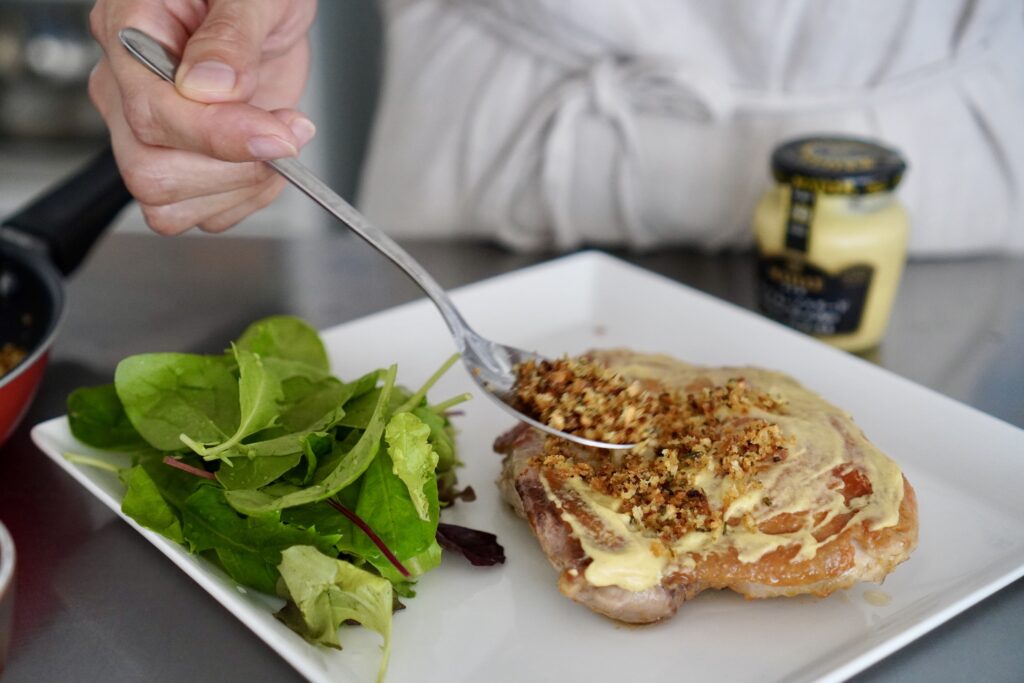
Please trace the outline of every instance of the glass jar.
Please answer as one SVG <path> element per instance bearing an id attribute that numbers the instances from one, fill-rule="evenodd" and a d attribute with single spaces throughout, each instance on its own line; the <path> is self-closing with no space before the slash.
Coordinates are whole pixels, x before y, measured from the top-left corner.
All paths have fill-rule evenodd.
<path id="1" fill-rule="evenodd" d="M 758 294 L 760 309 L 769 317 L 849 351 L 865 351 L 877 345 L 884 335 L 905 261 L 909 227 L 907 214 L 893 194 L 907 166 L 899 153 L 875 142 L 847 137 L 804 137 L 780 145 L 772 154 L 772 171 L 777 183 L 761 199 L 754 214 L 753 226 L 759 251 Z"/>

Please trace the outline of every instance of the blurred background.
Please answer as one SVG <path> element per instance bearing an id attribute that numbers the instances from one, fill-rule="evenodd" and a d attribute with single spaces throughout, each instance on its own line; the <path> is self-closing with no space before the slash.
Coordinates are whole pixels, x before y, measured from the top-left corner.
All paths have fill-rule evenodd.
<path id="1" fill-rule="evenodd" d="M 88 15 L 94 0 L 0 0 L 0 215 L 8 215 L 37 192 L 69 172 L 106 143 L 106 128 L 87 95 L 87 78 L 101 51 L 88 30 Z M 330 121 L 330 125 L 320 125 L 316 144 L 303 151 L 302 158 L 348 200 L 354 196 L 376 101 L 381 62 L 381 24 L 375 0 L 348 0 L 321 3 L 313 31 L 313 68 L 301 109 L 317 122 Z M 233 236 L 278 236 L 284 233 L 299 235 L 333 229 L 325 214 L 289 187 L 280 199 L 225 234 Z M 149 233 L 136 208 L 123 213 L 116 230 Z M 197 236 L 203 233 L 193 230 L 188 235 Z"/>

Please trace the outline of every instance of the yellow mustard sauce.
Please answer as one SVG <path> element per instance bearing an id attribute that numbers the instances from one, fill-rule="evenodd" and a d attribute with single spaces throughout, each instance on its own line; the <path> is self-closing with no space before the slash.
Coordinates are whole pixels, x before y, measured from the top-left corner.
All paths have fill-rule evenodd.
<path id="1" fill-rule="evenodd" d="M 845 350 L 863 351 L 878 345 L 885 333 L 905 261 L 909 229 L 908 216 L 894 194 L 906 166 L 898 153 L 871 142 L 847 138 L 805 138 L 780 145 L 771 160 L 777 184 L 762 196 L 752 220 L 760 257 L 758 278 L 760 307 L 766 315 Z"/>
<path id="2" fill-rule="evenodd" d="M 549 499 L 562 510 L 562 518 L 569 524 L 591 562 L 585 571 L 586 579 L 595 586 L 613 585 L 636 592 L 658 585 L 666 571 L 690 568 L 701 555 L 735 550 L 741 562 L 752 563 L 780 547 L 798 546 L 794 560 L 810 560 L 831 538 L 816 539 L 811 531 L 824 522 L 789 533 L 766 534 L 757 525 L 783 512 L 824 512 L 827 520 L 839 514 L 854 513 L 846 526 L 865 523 L 871 531 L 896 525 L 904 493 L 902 473 L 896 464 L 867 441 L 848 415 L 784 374 L 755 368 L 700 368 L 660 355 L 617 352 L 606 359 L 615 370 L 629 379 L 657 378 L 671 388 L 681 390 L 700 376 L 720 385 L 741 376 L 749 385 L 785 401 L 784 415 L 752 409 L 749 415 L 775 423 L 794 443 L 786 459 L 760 473 L 761 488 L 734 498 L 725 506 L 724 519 L 740 519 L 749 513 L 755 525 L 726 525 L 712 532 L 691 531 L 678 539 L 664 552 L 652 552 L 652 543 L 661 543 L 632 524 L 629 515 L 619 512 L 617 499 L 595 493 L 576 478 L 568 480 L 572 493 L 585 503 L 587 511 L 623 542 L 613 549 L 598 541 L 576 517 L 565 510 L 542 476 Z M 845 503 L 832 470 L 844 462 L 861 469 L 871 483 L 872 493 Z M 711 465 L 694 479 L 713 507 L 721 507 L 730 495 L 728 478 L 715 476 Z M 844 433 L 838 433 L 830 420 L 837 420 Z M 853 447 L 847 450 L 844 437 L 851 440 Z"/>
<path id="3" fill-rule="evenodd" d="M 872 590 L 868 590 L 863 593 L 864 601 L 875 607 L 883 607 L 887 606 L 891 603 L 892 599 L 890 595 L 882 591 Z"/>
<path id="4" fill-rule="evenodd" d="M 546 478 L 540 477 L 550 501 L 562 509 L 562 519 L 568 523 L 579 540 L 584 551 L 592 561 L 585 571 L 586 579 L 594 586 L 618 586 L 630 591 L 639 592 L 658 584 L 670 558 L 668 552 L 652 552 L 652 544 L 659 542 L 634 532 L 629 525 L 629 516 L 617 511 L 619 501 L 588 490 L 579 480 L 570 480 L 568 484 L 594 517 L 598 518 L 607 530 L 623 540 L 622 546 L 613 550 L 600 543 L 576 517 L 562 508 L 560 499 L 553 495 Z"/>

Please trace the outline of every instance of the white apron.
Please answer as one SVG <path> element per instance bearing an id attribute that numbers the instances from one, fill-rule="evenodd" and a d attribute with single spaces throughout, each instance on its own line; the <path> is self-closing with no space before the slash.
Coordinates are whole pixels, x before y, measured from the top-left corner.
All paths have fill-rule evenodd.
<path id="1" fill-rule="evenodd" d="M 752 244 L 750 221 L 759 194 L 771 184 L 768 157 L 778 141 L 805 133 L 844 133 L 873 136 L 902 150 L 910 166 L 899 192 L 912 217 L 911 254 L 921 256 L 1024 249 L 1024 3 L 1012 0 L 528 0 L 392 0 L 386 3 L 386 67 L 382 94 L 360 192 L 361 208 L 394 236 L 434 238 L 466 236 L 493 238 L 515 249 L 572 248 L 583 244 L 648 248 L 670 243 L 714 249 Z"/>

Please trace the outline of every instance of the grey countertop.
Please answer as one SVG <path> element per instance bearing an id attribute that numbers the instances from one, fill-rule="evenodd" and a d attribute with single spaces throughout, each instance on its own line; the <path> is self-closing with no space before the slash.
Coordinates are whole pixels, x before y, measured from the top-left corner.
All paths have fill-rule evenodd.
<path id="1" fill-rule="evenodd" d="M 16 540 L 19 556 L 15 625 L 6 681 L 232 681 L 297 680 L 297 673 L 153 547 L 35 449 L 29 438 L 30 425 L 63 413 L 65 396 L 74 387 L 110 381 L 116 361 L 129 354 L 157 350 L 218 352 L 252 320 L 271 313 L 292 312 L 322 329 L 420 296 L 414 286 L 362 244 L 345 235 L 305 239 L 177 238 L 116 234 L 106 239 L 68 286 L 69 311 L 39 395 L 21 428 L 0 452 L 0 515 Z M 979 258 L 947 262 L 911 263 L 899 294 L 889 335 L 872 360 L 897 373 L 1021 427 L 1024 416 L 1024 258 Z M 1024 676 L 1024 580 L 1017 581 L 857 676 L 859 681 L 1020 681 Z M 754 306 L 753 257 L 749 254 L 706 256 L 682 250 L 618 256 L 745 307 Z M 447 288 L 465 284 L 552 257 L 514 254 L 486 245 L 411 243 L 408 248 Z"/>

